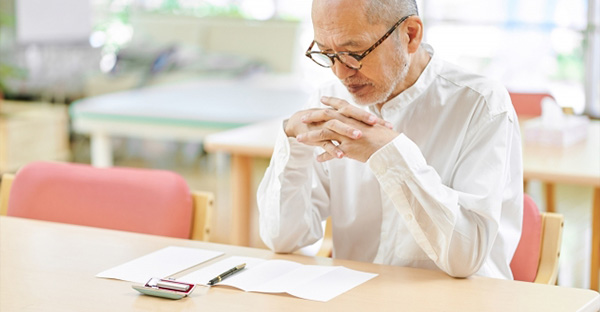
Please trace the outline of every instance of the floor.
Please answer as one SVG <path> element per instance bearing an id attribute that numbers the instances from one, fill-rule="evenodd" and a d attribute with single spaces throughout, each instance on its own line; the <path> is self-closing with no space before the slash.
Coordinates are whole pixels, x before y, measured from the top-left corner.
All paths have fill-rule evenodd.
<path id="1" fill-rule="evenodd" d="M 215 193 L 216 199 L 216 210 L 213 216 L 213 230 L 211 240 L 220 243 L 227 243 L 229 232 L 230 219 L 229 208 L 229 186 L 228 157 L 203 154 L 201 145 L 137 140 L 129 139 L 114 140 L 115 154 L 115 166 L 145 167 L 172 170 L 182 175 L 188 182 L 191 189 L 211 191 Z M 559 278 L 559 286 L 589 288 L 589 263 L 591 232 L 591 222 L 592 188 L 569 185 L 556 185 L 556 203 L 557 211 L 565 216 L 565 223 L 560 261 Z M 89 162 L 88 143 L 85 138 L 77 138 L 74 145 L 75 162 Z M 534 181 L 530 181 L 527 192 L 534 198 L 541 210 L 545 210 L 543 189 L 541 183 Z M 251 246 L 265 248 L 258 235 L 256 215 L 256 205 L 254 202 L 252 229 Z M 268 165 L 267 159 L 254 162 L 254 176 L 253 187 L 256 188 L 264 171 Z"/>

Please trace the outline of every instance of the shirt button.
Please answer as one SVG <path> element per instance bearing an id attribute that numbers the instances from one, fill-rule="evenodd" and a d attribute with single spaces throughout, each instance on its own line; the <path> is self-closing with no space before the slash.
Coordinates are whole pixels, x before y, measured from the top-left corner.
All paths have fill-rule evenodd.
<path id="1" fill-rule="evenodd" d="M 412 221 L 413 219 L 413 218 L 412 214 L 405 214 L 404 216 L 404 220 L 408 222 Z"/>

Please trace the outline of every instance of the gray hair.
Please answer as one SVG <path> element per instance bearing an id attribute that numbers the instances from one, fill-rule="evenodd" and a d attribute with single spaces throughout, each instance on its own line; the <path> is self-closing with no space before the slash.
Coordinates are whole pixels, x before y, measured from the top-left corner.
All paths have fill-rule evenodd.
<path id="1" fill-rule="evenodd" d="M 418 8 L 415 0 L 365 0 L 367 19 L 370 24 L 379 24 L 392 25 L 398 21 L 402 17 L 408 15 L 418 15 Z"/>

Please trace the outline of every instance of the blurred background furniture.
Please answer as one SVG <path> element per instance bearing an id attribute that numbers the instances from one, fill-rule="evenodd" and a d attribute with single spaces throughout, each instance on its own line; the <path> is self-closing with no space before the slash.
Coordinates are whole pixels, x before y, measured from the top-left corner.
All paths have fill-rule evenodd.
<path id="1" fill-rule="evenodd" d="M 559 183 L 580 185 L 593 186 L 593 197 L 591 217 L 591 251 L 590 288 L 598 291 L 600 285 L 599 281 L 600 267 L 600 161 L 598 161 L 600 153 L 600 120 L 591 120 L 588 129 L 588 134 L 585 140 L 567 147 L 532 144 L 527 144 L 523 139 L 523 180 L 537 180 L 547 184 L 555 184 Z M 554 212 L 552 197 L 546 211 Z M 521 122 L 522 130 L 524 122 Z"/>
<path id="2" fill-rule="evenodd" d="M 541 213 L 534 201 L 528 194 L 524 194 L 523 226 L 521 238 L 510 265 L 515 280 L 525 281 L 552 285 L 556 284 L 558 274 L 559 260 L 562 238 L 562 232 L 564 224 L 564 219 L 562 215 L 555 213 Z"/>
<path id="3" fill-rule="evenodd" d="M 70 157 L 68 113 L 66 107 L 59 105 L 53 105 L 49 103 L 9 101 L 0 100 L 0 174 L 7 172 L 13 172 L 22 166 L 34 160 L 42 160 L 65 161 Z"/>
<path id="4" fill-rule="evenodd" d="M 201 142 L 206 134 L 288 115 L 300 109 L 308 98 L 308 91 L 292 77 L 269 76 L 252 76 L 245 79 L 202 79 L 176 84 L 150 87 L 83 99 L 72 104 L 70 109 L 74 132 L 88 134 L 91 138 L 91 147 L 92 165 L 100 167 L 107 167 L 113 164 L 110 138 L 114 136 Z"/>
<path id="5" fill-rule="evenodd" d="M 290 73 L 296 65 L 295 61 L 301 54 L 302 48 L 296 46 L 300 23 L 293 20 L 265 20 L 261 21 L 238 18 L 216 17 L 199 18 L 195 16 L 173 15 L 137 12 L 131 16 L 132 27 L 137 30 L 132 39 L 133 44 L 141 43 L 159 45 L 177 44 L 181 46 L 188 46 L 198 47 L 203 53 L 217 53 L 221 55 L 237 55 L 254 60 L 266 65 L 269 71 L 280 73 Z"/>
<path id="6" fill-rule="evenodd" d="M 542 101 L 546 98 L 555 99 L 552 95 L 548 93 L 536 93 L 514 92 L 509 92 L 510 97 L 513 105 L 518 116 L 530 117 L 534 117 L 541 116 L 542 112 Z"/>
<path id="7" fill-rule="evenodd" d="M 258 230 L 252 228 L 253 218 L 252 211 L 253 205 L 256 201 L 253 173 L 253 159 L 258 158 L 267 159 L 271 157 L 278 132 L 278 127 L 282 127 L 283 117 L 274 119 L 207 135 L 204 144 L 204 148 L 207 152 L 221 155 L 225 154 L 230 155 L 231 192 L 232 196 L 231 209 L 231 243 L 246 246 L 250 245 L 252 233 Z"/>
<path id="8" fill-rule="evenodd" d="M 169 171 L 145 169 L 121 168 L 97 168 L 87 165 L 64 163 L 34 162 L 25 166 L 14 176 L 7 174 L 3 176 L 1 187 L 0 214 L 11 216 L 136 232 L 174 237 L 207 240 L 211 232 L 208 223 L 213 201 L 213 194 L 205 192 L 191 192 L 182 177 Z"/>
<path id="9" fill-rule="evenodd" d="M 266 72 L 278 74 L 291 74 L 297 66 L 297 62 L 301 57 L 301 49 L 297 47 L 299 21 L 277 20 L 258 21 L 238 18 L 188 16 L 142 12 L 131 13 L 129 21 L 133 30 L 131 41 L 113 54 L 104 57 L 111 60 L 103 71 L 87 76 L 85 84 L 85 95 L 89 97 L 147 86 L 189 81 L 190 79 L 207 78 L 234 78 L 258 72 Z"/>
<path id="10" fill-rule="evenodd" d="M 294 19 L 252 20 L 238 16 L 199 16 L 195 14 L 172 14 L 137 8 L 141 4 L 130 4 L 110 5 L 104 1 L 93 3 L 69 0 L 51 4 L 34 0 L 7 0 L 0 7 L 2 40 L 0 44 L 0 87 L 8 97 L 24 97 L 67 104 L 77 99 L 144 86 L 184 80 L 200 76 L 238 75 L 257 70 L 278 73 L 291 73 L 297 66 L 297 61 L 302 55 L 301 49 L 296 46 L 301 22 Z"/>
<path id="11" fill-rule="evenodd" d="M 549 92 L 513 92 L 509 91 L 510 98 L 519 120 L 527 120 L 533 118 L 542 116 L 542 101 L 545 99 L 549 99 L 554 100 L 554 98 Z M 544 183 L 543 186 L 546 196 L 546 202 L 545 202 L 547 211 L 555 211 L 555 187 L 553 183 Z M 524 189 L 527 190 L 528 180 L 524 178 Z"/>

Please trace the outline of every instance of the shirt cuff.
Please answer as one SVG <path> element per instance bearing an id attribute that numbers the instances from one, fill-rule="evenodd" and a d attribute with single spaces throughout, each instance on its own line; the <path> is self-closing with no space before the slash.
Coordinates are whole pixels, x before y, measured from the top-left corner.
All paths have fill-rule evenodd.
<path id="1" fill-rule="evenodd" d="M 389 173 L 396 174 L 403 178 L 410 174 L 411 171 L 417 172 L 420 169 L 426 166 L 426 161 L 417 145 L 402 133 L 393 140 L 378 150 L 367 160 L 367 164 L 373 173 L 379 178 L 384 176 Z"/>
<path id="2" fill-rule="evenodd" d="M 296 138 L 287 136 L 282 125 L 282 127 L 280 127 L 276 146 L 273 156 L 285 160 L 286 166 L 288 168 L 302 168 L 307 166 L 314 158 L 314 147 L 298 142 Z"/>

